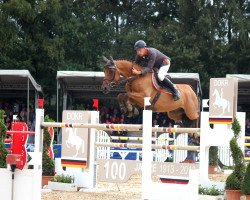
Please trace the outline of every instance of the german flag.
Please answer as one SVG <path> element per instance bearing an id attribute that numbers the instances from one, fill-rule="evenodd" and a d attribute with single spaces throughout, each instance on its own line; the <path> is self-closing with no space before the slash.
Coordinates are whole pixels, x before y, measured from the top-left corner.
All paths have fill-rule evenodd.
<path id="1" fill-rule="evenodd" d="M 61 164 L 63 167 L 67 167 L 80 168 L 87 168 L 87 161 L 79 160 L 62 159 L 61 159 Z"/>
<path id="2" fill-rule="evenodd" d="M 189 182 L 189 180 L 183 179 L 179 179 L 165 178 L 160 178 L 160 181 L 163 183 L 180 184 L 188 184 Z"/>
<path id="3" fill-rule="evenodd" d="M 214 118 L 210 117 L 209 120 L 209 124 L 232 124 L 233 120 L 233 118 Z"/>

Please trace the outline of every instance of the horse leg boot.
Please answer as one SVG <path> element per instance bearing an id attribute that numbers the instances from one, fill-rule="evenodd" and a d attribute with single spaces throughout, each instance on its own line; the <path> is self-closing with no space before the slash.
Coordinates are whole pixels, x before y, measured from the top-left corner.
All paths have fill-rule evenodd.
<path id="1" fill-rule="evenodd" d="M 139 115 L 139 112 L 135 105 L 132 104 L 132 101 L 131 103 L 129 99 L 125 102 L 128 112 L 128 113 L 127 117 L 132 117 L 136 115 Z"/>
<path id="2" fill-rule="evenodd" d="M 165 78 L 162 82 L 164 85 L 165 86 L 169 88 L 170 88 L 170 89 L 173 93 L 173 97 L 174 101 L 176 101 L 180 99 L 180 93 L 178 89 L 176 88 L 175 84 L 172 83 L 169 79 L 165 77 Z"/>

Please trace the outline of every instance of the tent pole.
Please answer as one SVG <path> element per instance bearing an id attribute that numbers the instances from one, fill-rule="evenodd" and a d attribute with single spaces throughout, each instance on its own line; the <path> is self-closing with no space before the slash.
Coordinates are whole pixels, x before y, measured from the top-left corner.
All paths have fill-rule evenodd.
<path id="1" fill-rule="evenodd" d="M 30 98 L 29 91 L 30 91 L 29 84 L 29 78 L 28 76 L 27 83 L 27 123 L 26 121 L 27 125 L 29 121 L 29 113 L 30 115 L 29 111 L 30 113 L 29 106 L 29 96 Z"/>
<path id="2" fill-rule="evenodd" d="M 57 100 L 56 98 L 57 102 L 57 123 L 59 120 L 59 93 L 58 95 L 59 91 L 58 93 L 59 87 L 58 83 L 59 85 L 58 80 L 57 78 Z M 57 143 L 58 145 L 59 143 L 59 132 L 58 131 L 59 131 L 57 126 Z"/>

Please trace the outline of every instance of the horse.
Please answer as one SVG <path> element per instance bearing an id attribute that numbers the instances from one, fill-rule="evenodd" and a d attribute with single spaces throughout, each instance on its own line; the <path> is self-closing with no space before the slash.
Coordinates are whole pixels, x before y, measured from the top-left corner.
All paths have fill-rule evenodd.
<path id="1" fill-rule="evenodd" d="M 105 57 L 103 57 L 105 63 L 104 70 L 104 78 L 101 87 L 104 93 L 108 93 L 114 85 L 126 82 L 125 87 L 126 93 L 122 93 L 118 95 L 118 102 L 122 113 L 126 114 L 130 117 L 136 114 L 139 114 L 137 107 L 142 108 L 144 107 L 144 97 L 151 97 L 153 106 L 152 109 L 155 112 L 167 112 L 169 118 L 176 122 L 180 122 L 183 126 L 188 127 L 195 127 L 199 117 L 198 104 L 198 100 L 197 96 L 190 85 L 184 84 L 175 84 L 180 92 L 180 100 L 174 101 L 171 93 L 167 92 L 162 92 L 160 93 L 153 83 L 153 73 L 148 73 L 142 76 L 138 75 L 136 76 L 132 74 L 132 68 L 139 70 L 143 70 L 143 67 L 130 61 L 126 60 L 114 60 L 111 56 L 109 60 Z M 125 78 L 125 80 L 121 80 L 121 76 Z M 157 94 L 160 94 L 157 101 Z"/>

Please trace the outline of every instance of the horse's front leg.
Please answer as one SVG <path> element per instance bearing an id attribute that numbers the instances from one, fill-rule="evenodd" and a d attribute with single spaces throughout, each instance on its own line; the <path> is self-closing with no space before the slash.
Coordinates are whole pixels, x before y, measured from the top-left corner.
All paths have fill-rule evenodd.
<path id="1" fill-rule="evenodd" d="M 137 107 L 138 105 L 132 100 L 134 99 L 131 99 L 126 93 L 125 100 L 125 104 L 128 112 L 128 116 L 126 117 L 130 117 L 134 116 L 139 115 L 139 112 Z"/>
<path id="2" fill-rule="evenodd" d="M 127 93 L 122 93 L 117 96 L 119 105 L 120 108 L 122 113 L 125 114 L 127 114 L 128 110 L 126 106 L 125 99 L 127 99 L 126 94 Z"/>
<path id="3" fill-rule="evenodd" d="M 139 113 L 138 109 L 136 108 L 130 100 L 129 95 L 128 97 L 127 93 L 123 93 L 118 95 L 118 102 L 122 113 L 126 115 L 128 116 L 126 117 L 132 117 L 134 115 L 138 115 Z"/>

